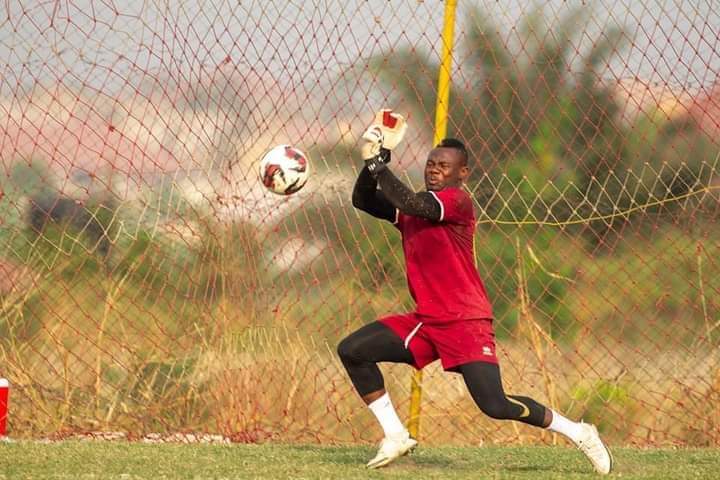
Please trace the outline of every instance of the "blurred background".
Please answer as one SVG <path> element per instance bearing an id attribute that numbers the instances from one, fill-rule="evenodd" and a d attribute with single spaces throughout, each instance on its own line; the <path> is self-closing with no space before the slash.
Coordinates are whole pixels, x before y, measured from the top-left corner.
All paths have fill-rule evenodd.
<path id="1" fill-rule="evenodd" d="M 0 4 L 0 375 L 12 383 L 9 434 L 21 438 L 113 431 L 132 438 L 154 433 L 209 432 L 240 441 L 359 443 L 375 441 L 381 434 L 342 369 L 334 350 L 341 337 L 382 315 L 414 308 L 406 288 L 400 239 L 395 229 L 354 210 L 349 195 L 361 163 L 355 143 L 377 109 L 388 106 L 409 117 L 409 132 L 393 159 L 393 170 L 416 189 L 422 188 L 421 170 L 432 144 L 445 3 L 438 1 L 144 1 L 60 0 Z M 476 261 L 495 307 L 498 351 L 507 392 L 530 395 L 573 418 L 596 423 L 612 445 L 718 445 L 720 441 L 720 272 L 719 255 L 720 14 L 713 1 L 469 1 L 459 2 L 455 26 L 447 133 L 468 144 L 473 170 L 467 186 L 477 204 Z M 431 365 L 424 374 L 420 438 L 425 444 L 554 443 L 550 433 L 490 420 L 475 407 L 460 378 Z M 281 142 L 294 145 L 310 155 L 312 177 L 301 192 L 286 198 L 266 192 L 256 177 L 260 156 Z M 408 411 L 411 367 L 385 366 L 388 388 L 403 415 Z"/>

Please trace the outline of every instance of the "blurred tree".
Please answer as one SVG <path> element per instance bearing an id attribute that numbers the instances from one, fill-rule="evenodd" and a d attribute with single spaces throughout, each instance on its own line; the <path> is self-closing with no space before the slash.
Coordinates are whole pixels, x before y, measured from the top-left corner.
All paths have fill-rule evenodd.
<path id="1" fill-rule="evenodd" d="M 449 134 L 464 139 L 476 163 L 469 184 L 485 214 L 493 218 L 517 219 L 531 216 L 541 220 L 548 214 L 567 217 L 573 211 L 557 192 L 544 195 L 541 202 L 533 201 L 549 180 L 563 189 L 572 182 L 572 191 L 581 192 L 591 183 L 593 177 L 604 176 L 622 162 L 620 144 L 627 128 L 617 121 L 619 107 L 611 89 L 601 83 L 599 71 L 620 46 L 624 33 L 620 28 L 611 28 L 601 34 L 581 60 L 573 59 L 577 52 L 576 37 L 585 30 L 586 7 L 579 6 L 560 18 L 554 30 L 550 30 L 541 9 L 535 9 L 525 17 L 517 30 L 519 51 L 514 51 L 494 24 L 477 7 L 469 12 L 466 31 L 455 58 L 461 65 L 451 87 L 451 103 L 449 117 Z M 375 57 L 369 62 L 378 79 L 396 90 L 419 118 L 432 118 L 436 93 L 435 78 L 439 65 L 430 57 L 414 49 L 402 49 L 390 54 Z M 528 195 L 510 195 L 520 182 L 525 182 Z M 507 195 L 498 195 L 497 188 L 505 180 L 510 189 Z"/>

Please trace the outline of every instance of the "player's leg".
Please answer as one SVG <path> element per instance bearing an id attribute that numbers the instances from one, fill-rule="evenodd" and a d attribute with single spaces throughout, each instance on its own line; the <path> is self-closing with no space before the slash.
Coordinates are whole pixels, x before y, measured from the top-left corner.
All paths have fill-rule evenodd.
<path id="1" fill-rule="evenodd" d="M 528 397 L 505 394 L 502 383 L 498 364 L 483 362 L 472 362 L 461 365 L 456 369 L 462 374 L 469 391 L 476 404 L 487 415 L 495 419 L 508 420 L 514 420 L 550 430 L 562 434 L 571 440 L 590 460 L 597 472 L 607 474 L 612 468 L 612 458 L 609 451 L 602 442 L 596 429 L 593 425 L 572 421 Z"/>
<path id="2" fill-rule="evenodd" d="M 360 328 L 342 340 L 338 346 L 338 354 L 355 388 L 377 419 L 384 432 L 384 436 L 377 455 L 367 464 L 368 468 L 378 468 L 384 466 L 413 449 L 418 443 L 409 437 L 409 433 L 401 421 L 384 386 L 384 380 L 377 363 L 382 362 L 404 363 L 412 365 L 415 363 L 413 355 L 405 346 L 402 339 L 392 329 L 380 322 L 375 322 Z"/>
<path id="3" fill-rule="evenodd" d="M 456 367 L 462 375 L 468 389 L 473 399 L 482 412 L 494 419 L 504 420 L 509 419 L 518 421 L 543 428 L 547 428 L 551 422 L 552 414 L 548 409 L 531 398 L 519 396 L 506 396 L 502 384 L 499 368 L 497 364 L 486 362 L 472 362 Z"/>
<path id="4" fill-rule="evenodd" d="M 384 380 L 377 363 L 382 362 L 404 363 L 412 365 L 414 361 L 413 355 L 404 345 L 402 339 L 383 323 L 379 322 L 373 322 L 362 327 L 344 338 L 338 345 L 338 354 L 355 388 L 366 404 L 370 404 L 385 393 Z"/>

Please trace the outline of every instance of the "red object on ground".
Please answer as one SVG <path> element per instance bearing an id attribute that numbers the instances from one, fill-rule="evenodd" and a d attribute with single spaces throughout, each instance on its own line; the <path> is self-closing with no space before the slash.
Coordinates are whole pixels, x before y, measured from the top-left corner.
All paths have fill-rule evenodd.
<path id="1" fill-rule="evenodd" d="M 5 436 L 6 434 L 7 419 L 8 409 L 9 387 L 9 383 L 7 379 L 0 378 L 0 436 Z"/>

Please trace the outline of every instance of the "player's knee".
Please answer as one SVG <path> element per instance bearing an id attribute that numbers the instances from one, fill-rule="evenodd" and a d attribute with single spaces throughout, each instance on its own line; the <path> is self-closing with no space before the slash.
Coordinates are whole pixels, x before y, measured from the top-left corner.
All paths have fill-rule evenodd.
<path id="1" fill-rule="evenodd" d="M 347 336 L 339 343 L 337 348 L 337 352 L 342 362 L 345 363 L 352 362 L 357 356 L 357 349 L 351 340 Z"/>

